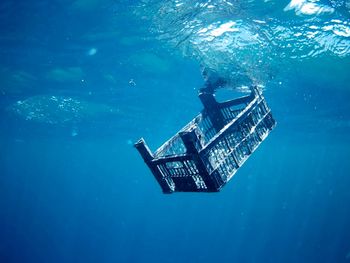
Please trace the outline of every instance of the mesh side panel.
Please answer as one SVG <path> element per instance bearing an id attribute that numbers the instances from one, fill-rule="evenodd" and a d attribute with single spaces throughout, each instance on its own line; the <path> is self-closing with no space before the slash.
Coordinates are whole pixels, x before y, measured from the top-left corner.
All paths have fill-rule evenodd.
<path id="1" fill-rule="evenodd" d="M 158 157 L 163 157 L 175 155 L 182 154 L 186 153 L 186 149 L 181 138 L 177 135 L 176 135 L 169 140 L 154 153 L 155 157 L 160 158 Z"/>
<path id="2" fill-rule="evenodd" d="M 200 120 L 198 122 L 197 129 L 199 136 L 202 146 L 206 145 L 210 140 L 211 139 L 216 135 L 216 131 L 209 117 L 204 113 L 202 113 L 201 116 Z"/>
<path id="3" fill-rule="evenodd" d="M 163 176 L 165 180 L 173 185 L 175 191 L 206 191 L 207 187 L 194 162 L 195 161 L 188 159 L 190 160 L 166 162 L 157 165 Z"/>
<path id="4" fill-rule="evenodd" d="M 165 162 L 166 163 L 160 165 L 162 169 L 162 170 L 166 170 L 167 176 L 174 177 L 184 177 L 189 176 L 196 175 L 200 174 L 195 164 L 192 160 L 187 160 L 185 161 Z"/>
<path id="5" fill-rule="evenodd" d="M 242 103 L 242 104 L 226 107 L 222 108 L 221 111 L 222 114 L 224 118 L 225 122 L 225 124 L 227 124 L 237 117 L 239 113 L 241 113 L 247 105 L 246 103 Z"/>
<path id="6" fill-rule="evenodd" d="M 224 181 L 229 180 L 240 166 L 247 160 L 252 153 L 267 136 L 274 124 L 274 121 L 270 113 L 266 111 L 266 105 L 261 101 L 253 107 L 236 123 L 234 123 L 219 136 L 206 151 L 203 156 L 208 163 L 207 168 L 209 172 L 218 172 Z"/>

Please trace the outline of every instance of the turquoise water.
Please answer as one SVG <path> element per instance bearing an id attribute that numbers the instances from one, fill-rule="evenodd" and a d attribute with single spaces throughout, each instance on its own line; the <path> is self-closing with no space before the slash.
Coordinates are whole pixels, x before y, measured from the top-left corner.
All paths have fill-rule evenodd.
<path id="1" fill-rule="evenodd" d="M 15 1 L 4 0 L 0 4 L 0 236 L 0 262 L 312 262 L 350 262 L 350 164 L 348 160 L 350 155 L 350 5 L 349 1 L 213 1 L 113 1 L 109 0 Z M 236 94 L 233 88 L 244 93 L 249 85 L 255 84 L 260 86 L 278 124 L 275 129 L 220 193 L 210 194 L 182 193 L 163 195 L 152 175 L 132 145 L 138 138 L 145 137 L 153 151 L 196 115 L 202 108 L 197 95 L 207 76 L 220 76 L 231 84 L 225 95 Z"/>

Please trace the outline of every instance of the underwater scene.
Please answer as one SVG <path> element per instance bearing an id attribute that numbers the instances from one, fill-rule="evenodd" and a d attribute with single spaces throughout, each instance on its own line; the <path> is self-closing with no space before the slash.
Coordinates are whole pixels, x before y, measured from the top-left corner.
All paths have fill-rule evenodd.
<path id="1" fill-rule="evenodd" d="M 26 0 L 2 0 L 0 6 L 0 263 L 37 262 L 105 262 L 200 263 L 223 262 L 254 263 L 350 263 L 350 0 Z"/>

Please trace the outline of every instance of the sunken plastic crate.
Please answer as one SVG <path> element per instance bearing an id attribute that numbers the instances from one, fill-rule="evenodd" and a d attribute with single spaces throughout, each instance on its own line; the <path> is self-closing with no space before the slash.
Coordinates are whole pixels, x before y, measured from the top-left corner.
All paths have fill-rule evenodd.
<path id="1" fill-rule="evenodd" d="M 157 151 L 152 154 L 144 140 L 140 139 L 135 145 L 137 149 L 160 185 L 164 193 L 183 192 L 218 192 L 233 176 L 236 172 L 257 148 L 275 126 L 276 123 L 261 93 L 256 87 L 252 87 L 250 95 L 219 103 L 215 99 L 214 94 L 202 92 L 198 95 L 205 109 L 175 135 L 163 144 Z"/>

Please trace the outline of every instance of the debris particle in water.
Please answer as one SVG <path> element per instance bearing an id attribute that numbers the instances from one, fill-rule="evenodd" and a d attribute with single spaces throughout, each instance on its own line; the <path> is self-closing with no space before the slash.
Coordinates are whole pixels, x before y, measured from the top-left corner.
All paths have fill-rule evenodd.
<path id="1" fill-rule="evenodd" d="M 131 86 L 136 86 L 136 82 L 132 79 L 131 80 L 130 78 L 129 83 Z"/>
<path id="2" fill-rule="evenodd" d="M 91 56 L 95 55 L 97 53 L 97 49 L 96 48 L 92 48 L 88 51 L 88 55 Z"/>
<path id="3" fill-rule="evenodd" d="M 73 128 L 71 132 L 71 136 L 74 137 L 78 135 L 78 131 L 77 128 Z"/>

